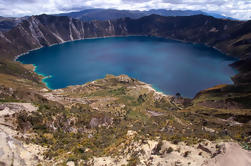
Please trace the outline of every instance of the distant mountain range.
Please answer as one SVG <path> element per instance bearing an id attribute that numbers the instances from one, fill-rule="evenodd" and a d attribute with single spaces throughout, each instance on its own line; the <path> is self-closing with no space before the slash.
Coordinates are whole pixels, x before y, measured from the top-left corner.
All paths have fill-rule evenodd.
<path id="1" fill-rule="evenodd" d="M 194 10 L 170 10 L 160 9 L 154 10 L 156 9 L 146 11 L 132 10 L 126 10 L 106 9 L 88 9 L 77 12 L 63 13 L 59 14 L 55 14 L 55 16 L 66 16 L 81 20 L 82 21 L 87 21 L 100 20 L 98 21 L 114 20 L 127 17 L 129 18 L 136 19 L 154 14 L 162 16 L 184 16 L 201 15 L 212 16 L 216 18 L 235 20 L 232 18 L 223 16 L 219 14 L 213 13 L 208 13 L 198 10 L 192 11 Z M 1 17 L 0 15 L 0 32 L 4 32 L 9 30 L 15 27 L 19 23 L 28 18 L 30 17 L 28 16 L 19 18 L 17 17 Z"/>
<path id="2" fill-rule="evenodd" d="M 16 17 L 1 17 L 0 15 L 0 31 L 5 32 L 3 31 L 7 31 L 11 29 L 16 26 L 18 26 L 16 25 L 29 17 L 14 18 Z"/>
<path id="3" fill-rule="evenodd" d="M 224 16 L 219 14 L 213 13 L 209 13 L 198 10 L 176 10 L 154 9 L 146 11 L 132 10 L 126 10 L 106 9 L 87 9 L 82 11 L 67 13 L 57 14 L 57 16 L 67 16 L 84 21 L 100 20 L 102 21 L 109 20 L 113 20 L 121 18 L 130 17 L 128 18 L 136 19 L 144 16 L 148 16 L 154 14 L 162 16 L 189 16 L 202 14 L 203 15 L 212 16 L 216 18 L 229 19 L 234 20 L 233 18 L 227 17 Z"/>

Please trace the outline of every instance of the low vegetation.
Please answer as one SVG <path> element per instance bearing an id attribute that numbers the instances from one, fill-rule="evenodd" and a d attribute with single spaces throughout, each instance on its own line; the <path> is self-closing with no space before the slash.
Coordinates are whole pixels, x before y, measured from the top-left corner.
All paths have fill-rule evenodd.
<path id="1" fill-rule="evenodd" d="M 0 85 L 1 92 L 0 97 L 1 102 L 30 102 L 39 107 L 38 111 L 30 113 L 22 112 L 17 115 L 17 127 L 20 132 L 30 133 L 31 137 L 23 138 L 27 143 L 33 143 L 48 148 L 44 154 L 45 158 L 49 160 L 60 161 L 64 163 L 71 161 L 76 163 L 80 161 L 85 162 L 94 157 L 109 156 L 119 156 L 127 153 L 131 155 L 128 161 L 128 165 L 137 165 L 139 161 L 138 153 L 129 150 L 125 153 L 122 149 L 133 142 L 149 140 L 168 140 L 177 145 L 180 142 L 184 142 L 188 145 L 198 144 L 204 140 L 216 141 L 219 140 L 235 140 L 242 144 L 244 149 L 250 149 L 250 139 L 251 127 L 250 122 L 251 112 L 248 101 L 249 97 L 245 97 L 240 93 L 228 90 L 228 86 L 218 87 L 204 91 L 199 94 L 192 100 L 181 98 L 183 96 L 175 97 L 160 95 L 149 89 L 148 85 L 123 75 L 117 77 L 110 75 L 103 79 L 88 83 L 84 85 L 69 87 L 62 90 L 54 91 L 41 91 L 44 85 L 36 82 L 41 78 L 35 77 L 31 79 L 19 75 L 9 75 L 7 70 L 2 70 Z M 137 134 L 133 137 L 129 136 L 127 131 L 135 131 Z M 161 147 L 161 141 L 155 149 L 157 155 Z M 169 146 L 165 153 L 171 153 L 175 150 Z M 56 98 L 52 101 L 45 96 L 49 94 Z M 184 153 L 184 157 L 189 156 L 189 151 Z M 16 79 L 23 80 L 23 83 L 17 82 Z M 20 88 L 24 84 L 27 86 Z M 245 94 L 249 96 L 249 92 Z M 29 69 L 22 69 L 25 71 Z"/>

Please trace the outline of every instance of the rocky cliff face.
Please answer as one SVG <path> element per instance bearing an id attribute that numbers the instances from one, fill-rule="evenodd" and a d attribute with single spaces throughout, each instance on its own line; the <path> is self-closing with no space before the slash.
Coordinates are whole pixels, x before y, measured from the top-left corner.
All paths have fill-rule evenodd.
<path id="1" fill-rule="evenodd" d="M 177 17 L 164 17 L 156 15 L 152 15 L 136 20 L 126 19 L 127 27 L 129 34 L 136 34 L 149 35 L 169 38 L 191 42 L 205 44 L 218 49 L 226 53 L 236 57 L 242 57 L 250 56 L 250 48 L 251 46 L 249 41 L 250 37 L 250 28 L 249 22 L 244 22 L 234 21 L 228 20 L 216 19 L 212 17 L 202 15 Z"/>
<path id="2" fill-rule="evenodd" d="M 235 83 L 242 84 L 250 83 L 250 79 L 247 78 L 250 74 L 250 69 L 246 66 L 250 66 L 251 48 L 251 21 L 246 22 L 218 19 L 213 17 L 201 15 L 174 17 L 165 17 L 157 15 L 152 15 L 136 19 L 127 18 L 110 21 L 98 21 L 84 22 L 64 16 L 58 16 L 41 15 L 30 17 L 8 32 L 0 32 L 0 57 L 11 59 L 15 58 L 18 55 L 26 52 L 30 50 L 39 48 L 44 46 L 48 46 L 65 42 L 87 38 L 92 38 L 110 36 L 142 35 L 163 37 L 190 42 L 205 44 L 209 46 L 214 47 L 227 54 L 242 59 L 242 61 L 232 65 L 242 72 L 234 78 Z"/>
<path id="3" fill-rule="evenodd" d="M 114 22 L 108 21 L 103 22 L 97 21 L 89 22 L 85 23 L 78 20 L 65 17 L 60 17 L 44 15 L 38 16 L 33 16 L 26 20 L 10 31 L 5 33 L 1 33 L 0 46 L 0 52 L 1 57 L 14 57 L 17 55 L 28 51 L 34 49 L 55 44 L 64 43 L 62 42 L 77 40 L 85 38 L 110 36 L 121 35 L 127 34 L 125 27 L 120 24 L 115 24 Z"/>
<path id="4" fill-rule="evenodd" d="M 201 15 L 174 17 L 165 17 L 157 15 L 152 15 L 136 19 L 127 18 L 110 21 L 98 21 L 84 22 L 64 16 L 58 16 L 41 15 L 30 17 L 8 32 L 0 32 L 0 57 L 11 59 L 15 58 L 18 55 L 26 52 L 30 50 L 65 42 L 87 38 L 91 38 L 111 36 L 141 35 L 162 37 L 191 42 L 205 44 L 211 47 L 214 47 L 227 54 L 241 59 L 242 61 L 232 65 L 239 70 L 241 73 L 234 77 L 235 84 L 249 84 L 251 80 L 247 77 L 250 75 L 250 68 L 251 46 L 251 21 L 247 21 L 245 22 L 219 19 L 208 16 Z"/>
<path id="5" fill-rule="evenodd" d="M 144 17 L 136 20 L 128 18 L 110 21 L 98 21 L 84 22 L 64 16 L 58 16 L 41 15 L 37 16 L 33 16 L 26 20 L 10 31 L 5 33 L 1 33 L 1 37 L 0 42 L 1 46 L 0 51 L 0 56 L 11 57 L 29 50 L 42 47 L 74 40 L 96 37 L 132 35 L 146 35 L 163 37 L 186 41 L 206 44 L 217 48 L 224 52 L 237 57 L 245 57 L 250 55 L 251 44 L 250 39 L 251 34 L 249 22 L 243 22 L 219 19 L 216 19 L 212 17 L 201 15 L 177 17 L 166 17 L 155 15 Z"/>

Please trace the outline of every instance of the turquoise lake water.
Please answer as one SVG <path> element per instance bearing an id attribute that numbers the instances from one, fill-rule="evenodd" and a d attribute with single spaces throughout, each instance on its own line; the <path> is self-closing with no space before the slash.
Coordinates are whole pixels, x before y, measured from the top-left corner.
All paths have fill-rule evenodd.
<path id="1" fill-rule="evenodd" d="M 202 45 L 196 44 L 184 43 L 166 39 L 150 37 L 117 37 L 115 38 L 109 38 L 89 39 L 65 43 L 60 45 L 56 45 L 33 51 L 18 58 L 17 60 L 25 64 L 34 64 L 36 67 L 35 71 L 44 76 L 51 76 L 43 80 L 49 88 L 54 89 L 63 88 L 70 85 L 76 85 L 81 84 L 98 79 L 103 78 L 108 74 L 118 75 L 125 74 L 142 81 L 153 85 L 154 88 L 167 94 L 175 94 L 178 92 L 187 97 L 193 97 L 199 91 L 213 86 L 219 84 L 232 83 L 230 77 L 236 73 L 229 65 L 236 60 L 227 56 L 214 49 Z"/>

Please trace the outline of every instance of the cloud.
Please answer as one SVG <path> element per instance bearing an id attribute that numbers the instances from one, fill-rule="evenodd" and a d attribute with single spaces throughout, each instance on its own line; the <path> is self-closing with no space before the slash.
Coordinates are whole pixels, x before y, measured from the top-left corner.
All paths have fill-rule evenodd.
<path id="1" fill-rule="evenodd" d="M 201 10 L 205 11 L 218 13 L 224 15 L 240 19 L 251 19 L 251 0 L 110 0 L 106 1 L 102 0 L 45 0 L 0 0 L 0 15 L 7 16 L 16 16 L 33 15 L 45 13 L 49 14 L 53 14 L 57 13 L 74 11 L 89 8 L 113 8 L 117 9 L 138 10 L 159 9 L 182 10 Z"/>

